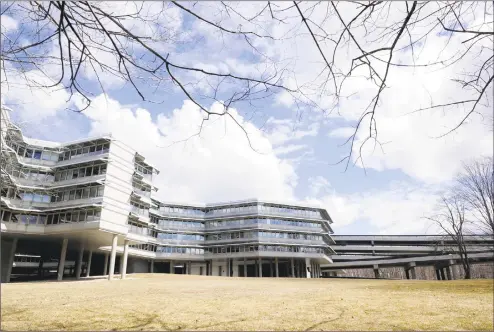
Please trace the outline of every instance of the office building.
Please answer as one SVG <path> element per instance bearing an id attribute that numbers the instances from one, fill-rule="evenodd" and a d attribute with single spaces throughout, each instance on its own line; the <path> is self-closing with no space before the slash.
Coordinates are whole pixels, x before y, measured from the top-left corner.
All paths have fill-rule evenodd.
<path id="1" fill-rule="evenodd" d="M 320 264 L 331 263 L 332 221 L 326 210 L 316 207 L 268 201 L 251 200 L 209 204 L 172 203 L 159 200 L 154 181 L 159 172 L 146 158 L 122 142 L 108 135 L 64 143 L 58 143 L 33 139 L 24 136 L 20 128 L 10 120 L 10 109 L 1 106 L 1 182 L 2 282 L 8 282 L 16 272 L 34 273 L 41 277 L 54 273 L 60 281 L 66 276 L 106 275 L 112 280 L 117 270 L 122 279 L 128 273 L 142 273 L 146 272 L 248 277 L 321 277 Z"/>

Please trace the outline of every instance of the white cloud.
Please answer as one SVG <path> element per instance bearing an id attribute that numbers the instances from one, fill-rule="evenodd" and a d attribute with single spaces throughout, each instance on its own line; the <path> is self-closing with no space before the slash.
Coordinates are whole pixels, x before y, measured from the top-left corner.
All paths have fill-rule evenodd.
<path id="1" fill-rule="evenodd" d="M 274 145 L 281 145 L 294 140 L 299 140 L 305 137 L 313 137 L 317 135 L 320 127 L 318 123 L 312 123 L 308 124 L 300 122 L 296 120 L 286 119 L 281 119 L 269 118 L 266 122 L 266 128 L 267 136 L 270 142 Z M 299 127 L 307 127 L 306 129 L 302 129 Z"/>
<path id="2" fill-rule="evenodd" d="M 253 145 L 260 153 L 252 151 L 242 130 L 226 117 L 213 117 L 204 124 L 201 134 L 197 136 L 202 117 L 196 106 L 186 100 L 181 108 L 173 110 L 170 117 L 160 113 L 154 122 L 148 111 L 142 108 L 134 109 L 127 107 L 108 97 L 100 95 L 94 101 L 91 107 L 83 113 L 91 120 L 91 135 L 111 132 L 115 138 L 119 139 L 139 151 L 161 170 L 156 183 L 160 189 L 157 196 L 167 200 L 211 202 L 217 201 L 234 200 L 256 197 L 283 200 L 291 200 L 295 197 L 293 190 L 297 183 L 297 176 L 294 168 L 290 163 L 275 156 L 270 142 L 255 126 L 244 120 L 233 108 L 230 112 L 245 128 Z M 214 104 L 213 108 L 222 106 Z"/>
<path id="3" fill-rule="evenodd" d="M 289 144 L 289 145 L 278 147 L 274 149 L 274 153 L 278 156 L 292 153 L 298 151 L 303 150 L 307 148 L 307 145 L 297 144 Z"/>
<path id="4" fill-rule="evenodd" d="M 355 133 L 355 128 L 349 127 L 341 127 L 330 131 L 327 136 L 339 138 L 344 138 L 346 139 Z"/>
<path id="5" fill-rule="evenodd" d="M 10 105 L 17 110 L 21 121 L 35 122 L 44 118 L 55 115 L 58 111 L 70 105 L 69 94 L 58 86 L 49 88 L 43 87 L 52 85 L 56 82 L 44 75 L 38 70 L 32 70 L 23 74 L 11 75 L 6 80 L 2 69 L 2 103 Z M 8 67 L 6 71 L 10 71 Z"/>
<path id="6" fill-rule="evenodd" d="M 12 30 L 16 30 L 18 26 L 18 21 L 13 18 L 9 16 L 4 14 L 1 18 L 1 26 L 3 34 L 4 34 Z"/>
<path id="7" fill-rule="evenodd" d="M 312 186 L 311 191 L 312 196 L 305 198 L 309 203 L 319 204 L 328 210 L 334 222 L 335 234 L 341 227 L 352 225 L 356 227 L 365 223 L 380 230 L 380 234 L 416 234 L 431 233 L 434 229 L 430 221 L 424 218 L 431 215 L 435 211 L 440 192 L 439 187 L 419 186 L 404 182 L 392 183 L 386 190 L 374 190 L 353 194 L 338 194 L 331 186 L 326 179 L 319 177 L 311 179 Z"/>

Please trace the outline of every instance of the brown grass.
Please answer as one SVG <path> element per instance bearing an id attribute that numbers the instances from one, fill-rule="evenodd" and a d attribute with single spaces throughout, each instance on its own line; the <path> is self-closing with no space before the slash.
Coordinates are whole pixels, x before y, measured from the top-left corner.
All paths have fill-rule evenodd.
<path id="1" fill-rule="evenodd" d="M 301 330 L 493 330 L 493 280 L 449 281 L 392 281 L 380 280 L 237 278 L 152 274 L 154 275 L 131 275 L 125 280 L 90 280 L 57 283 L 51 282 L 1 284 L 1 330 Z"/>

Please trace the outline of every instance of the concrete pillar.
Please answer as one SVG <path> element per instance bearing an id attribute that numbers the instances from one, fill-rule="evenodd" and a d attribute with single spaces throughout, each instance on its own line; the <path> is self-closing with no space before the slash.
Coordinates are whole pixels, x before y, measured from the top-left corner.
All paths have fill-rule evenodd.
<path id="1" fill-rule="evenodd" d="M 88 259 L 86 271 L 86 277 L 89 277 L 90 276 L 90 272 L 92 259 L 92 251 L 89 251 L 88 254 Z"/>
<path id="2" fill-rule="evenodd" d="M 441 280 L 446 280 L 446 276 L 445 273 L 444 268 L 440 268 Z"/>
<path id="3" fill-rule="evenodd" d="M 83 261 L 84 250 L 84 246 L 81 244 L 78 255 L 77 262 L 76 260 L 75 277 L 76 279 L 80 279 L 82 267 Z"/>
<path id="4" fill-rule="evenodd" d="M 154 273 L 154 260 L 151 260 L 150 263 L 150 273 Z"/>
<path id="5" fill-rule="evenodd" d="M 311 260 L 308 258 L 305 259 L 305 264 L 306 278 L 311 278 L 312 272 L 311 268 L 310 270 L 311 264 Z"/>
<path id="6" fill-rule="evenodd" d="M 437 280 L 441 280 L 441 278 L 440 269 L 436 268 L 435 267 L 436 275 Z"/>
<path id="7" fill-rule="evenodd" d="M 295 273 L 294 260 L 295 259 L 291 258 L 291 275 L 293 279 L 295 277 Z"/>
<path id="8" fill-rule="evenodd" d="M 258 276 L 262 278 L 262 260 L 263 259 L 259 258 L 258 263 L 258 267 L 259 273 L 258 271 Z"/>
<path id="9" fill-rule="evenodd" d="M 6 268 L 5 281 L 6 283 L 10 282 L 11 272 L 12 274 L 12 269 L 14 262 L 15 253 L 17 249 L 18 238 L 14 238 L 11 245 Z"/>
<path id="10" fill-rule="evenodd" d="M 451 266 L 448 266 L 444 268 L 446 272 L 447 280 L 453 280 L 452 271 Z"/>
<path id="11" fill-rule="evenodd" d="M 121 272 L 121 279 L 125 279 L 127 271 L 128 252 L 129 246 L 129 242 L 130 241 L 126 240 L 124 242 L 124 250 L 122 258 L 121 269 L 120 274 Z"/>
<path id="12" fill-rule="evenodd" d="M 63 239 L 61 251 L 61 253 L 58 265 L 58 271 L 57 280 L 60 281 L 63 279 L 64 272 L 65 268 L 65 261 L 68 243 L 68 239 Z"/>
<path id="13" fill-rule="evenodd" d="M 414 262 L 410 262 L 405 266 L 405 270 L 407 278 L 408 279 L 417 279 L 416 274 L 416 263 Z"/>
<path id="14" fill-rule="evenodd" d="M 42 278 L 44 277 L 43 270 L 43 259 L 41 259 L 39 264 L 38 267 L 38 277 Z"/>
<path id="15" fill-rule="evenodd" d="M 187 270 L 189 275 L 191 275 L 191 269 L 192 271 L 191 266 L 191 261 L 189 261 L 188 264 L 188 270 Z"/>
<path id="16" fill-rule="evenodd" d="M 375 273 L 375 278 L 378 279 L 380 278 L 380 273 L 378 265 L 373 265 L 374 275 Z"/>
<path id="17" fill-rule="evenodd" d="M 109 258 L 109 254 L 107 253 L 105 253 L 104 264 L 103 274 L 105 277 L 108 273 L 108 268 Z"/>
<path id="18" fill-rule="evenodd" d="M 244 277 L 247 277 L 247 268 L 246 259 L 244 256 Z"/>
<path id="19" fill-rule="evenodd" d="M 112 245 L 110 257 L 109 271 L 108 276 L 108 280 L 113 280 L 115 268 L 116 254 L 116 250 L 118 238 L 117 234 L 114 234 L 113 237 L 112 241 Z"/>
<path id="20" fill-rule="evenodd" d="M 455 265 L 451 265 L 451 269 L 452 275 L 453 280 L 459 279 L 458 278 L 458 276 L 457 269 Z"/>
<path id="21" fill-rule="evenodd" d="M 275 277 L 278 278 L 279 276 L 279 264 L 277 256 L 275 259 Z"/>
<path id="22" fill-rule="evenodd" d="M 170 261 L 170 274 L 175 274 L 175 272 L 174 261 Z"/>
<path id="23" fill-rule="evenodd" d="M 267 262 L 269 262 L 270 272 L 270 277 L 273 277 L 274 276 L 273 267 L 273 262 L 271 259 Z"/>

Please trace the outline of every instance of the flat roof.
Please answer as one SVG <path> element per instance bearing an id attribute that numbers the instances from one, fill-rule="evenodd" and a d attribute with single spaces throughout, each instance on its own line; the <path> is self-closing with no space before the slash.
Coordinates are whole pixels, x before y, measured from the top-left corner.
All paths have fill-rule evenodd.
<path id="1" fill-rule="evenodd" d="M 249 204 L 261 203 L 265 204 L 278 205 L 282 206 L 309 209 L 315 209 L 319 210 L 326 211 L 326 209 L 316 205 L 312 204 L 301 203 L 300 201 L 286 201 L 284 202 L 272 200 L 265 200 L 254 198 L 243 200 L 212 203 L 195 203 L 189 202 L 189 203 L 177 201 L 164 201 L 154 197 L 151 198 L 163 205 L 179 206 L 195 208 L 207 208 L 227 206 Z"/>

